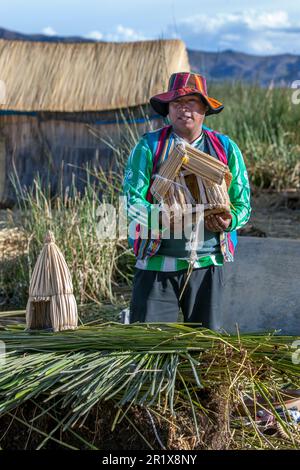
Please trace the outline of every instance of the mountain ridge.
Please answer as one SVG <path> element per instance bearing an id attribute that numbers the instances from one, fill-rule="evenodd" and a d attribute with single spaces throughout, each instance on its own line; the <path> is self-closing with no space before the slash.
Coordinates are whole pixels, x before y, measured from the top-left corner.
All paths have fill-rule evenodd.
<path id="1" fill-rule="evenodd" d="M 205 75 L 208 79 L 216 81 L 225 81 L 239 80 L 251 83 L 255 82 L 263 86 L 290 86 L 293 81 L 300 79 L 300 55 L 288 53 L 262 56 L 254 55 L 229 49 L 219 52 L 215 52 L 187 49 L 192 72 L 193 71 Z M 76 36 L 65 37 L 61 36 L 51 36 L 43 34 L 26 34 L 8 30 L 4 28 L 0 28 L 0 39 L 51 42 L 96 42 L 92 39 L 89 39 Z"/>

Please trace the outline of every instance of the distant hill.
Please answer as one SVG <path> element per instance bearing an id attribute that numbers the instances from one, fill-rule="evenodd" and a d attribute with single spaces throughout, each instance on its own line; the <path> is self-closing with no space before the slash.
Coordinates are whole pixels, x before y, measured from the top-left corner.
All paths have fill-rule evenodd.
<path id="1" fill-rule="evenodd" d="M 67 37 L 53 36 L 41 34 L 25 34 L 12 31 L 2 28 L 0 28 L 0 39 L 15 40 L 37 41 L 48 42 L 92 42 L 94 41 L 84 38 L 75 36 Z"/>
<path id="2" fill-rule="evenodd" d="M 223 51 L 218 53 L 189 50 L 188 52 L 191 69 L 195 72 L 201 73 L 208 78 L 216 80 L 241 80 L 249 82 L 257 82 L 264 86 L 268 86 L 271 82 L 278 86 L 288 86 L 295 80 L 300 79 L 300 56 L 289 54 L 266 56 L 256 56 L 230 50 Z"/>
<path id="3" fill-rule="evenodd" d="M 271 83 L 277 86 L 288 86 L 295 80 L 300 79 L 300 56 L 289 54 L 266 56 L 259 56 L 228 50 L 220 52 L 208 52 L 192 50 L 188 50 L 189 59 L 192 71 L 201 73 L 210 79 L 218 80 L 241 80 L 249 82 L 257 82 L 263 86 L 267 86 Z M 24 34 L 0 28 L 0 39 L 41 41 L 56 42 L 95 42 L 92 40 L 80 37 L 70 37 L 50 36 L 42 34 Z"/>

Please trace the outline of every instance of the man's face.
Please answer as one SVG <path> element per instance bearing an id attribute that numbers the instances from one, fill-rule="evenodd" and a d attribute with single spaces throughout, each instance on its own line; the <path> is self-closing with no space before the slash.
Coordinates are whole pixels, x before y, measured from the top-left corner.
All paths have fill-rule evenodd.
<path id="1" fill-rule="evenodd" d="M 183 134 L 193 132 L 200 128 L 204 120 L 207 107 L 202 101 L 198 95 L 194 94 L 195 95 L 190 95 L 181 97 L 169 103 L 169 117 L 170 121 L 173 126 L 175 131 L 181 131 Z"/>

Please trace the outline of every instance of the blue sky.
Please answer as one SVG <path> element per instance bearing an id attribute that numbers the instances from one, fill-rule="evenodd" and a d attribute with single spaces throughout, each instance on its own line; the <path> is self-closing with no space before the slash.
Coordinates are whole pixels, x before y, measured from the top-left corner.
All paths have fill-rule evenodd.
<path id="1" fill-rule="evenodd" d="M 63 35 L 78 35 L 100 40 L 121 41 L 179 37 L 192 49 L 211 51 L 230 49 L 261 55 L 285 53 L 287 52 L 300 54 L 300 4 L 295 0 L 267 0 L 255 0 L 251 2 L 238 0 L 187 0 L 42 0 L 0 0 L 0 27 L 26 33 L 38 33 Z"/>

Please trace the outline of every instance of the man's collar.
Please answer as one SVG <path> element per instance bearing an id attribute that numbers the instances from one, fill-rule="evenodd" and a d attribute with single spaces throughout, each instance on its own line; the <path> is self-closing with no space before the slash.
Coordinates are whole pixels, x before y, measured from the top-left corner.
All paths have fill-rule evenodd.
<path id="1" fill-rule="evenodd" d="M 194 141 L 193 141 L 188 145 L 194 146 L 198 144 L 202 139 L 204 134 L 203 129 L 201 133 Z M 179 141 L 187 142 L 186 140 L 181 137 L 177 134 L 176 134 L 174 130 L 172 131 L 175 141 Z"/>

